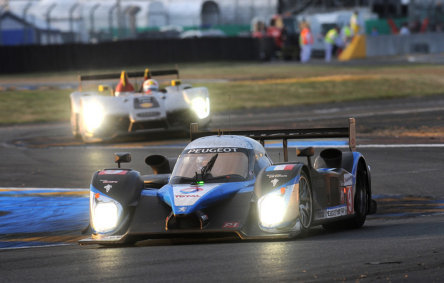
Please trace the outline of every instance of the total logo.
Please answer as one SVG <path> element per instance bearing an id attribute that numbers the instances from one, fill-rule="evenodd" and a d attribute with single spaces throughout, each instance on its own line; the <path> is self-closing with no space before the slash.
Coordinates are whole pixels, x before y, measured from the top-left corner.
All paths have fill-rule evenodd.
<path id="1" fill-rule="evenodd" d="M 203 188 L 195 187 L 191 187 L 189 188 L 185 188 L 180 190 L 181 193 L 185 194 L 189 194 L 198 192 L 203 191 Z"/>

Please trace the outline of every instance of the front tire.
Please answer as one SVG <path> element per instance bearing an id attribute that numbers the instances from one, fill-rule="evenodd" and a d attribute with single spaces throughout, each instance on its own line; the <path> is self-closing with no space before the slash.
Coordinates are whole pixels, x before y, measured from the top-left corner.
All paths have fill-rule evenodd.
<path id="1" fill-rule="evenodd" d="M 74 112 L 72 108 L 71 110 L 71 119 L 70 117 L 71 127 L 72 133 L 75 139 L 79 139 L 81 136 L 79 132 L 79 114 Z"/>
<path id="2" fill-rule="evenodd" d="M 312 224 L 313 218 L 313 199 L 310 181 L 306 174 L 307 173 L 302 172 L 300 177 L 299 184 L 299 218 L 301 226 L 301 233 L 303 234 L 307 232 L 310 228 Z"/>

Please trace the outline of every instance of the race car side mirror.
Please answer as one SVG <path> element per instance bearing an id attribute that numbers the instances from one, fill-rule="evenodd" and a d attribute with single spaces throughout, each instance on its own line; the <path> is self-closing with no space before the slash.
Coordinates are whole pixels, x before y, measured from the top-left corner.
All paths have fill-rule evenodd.
<path id="1" fill-rule="evenodd" d="M 309 157 L 314 155 L 314 148 L 312 147 L 307 147 L 309 148 L 305 148 L 301 150 L 299 149 L 296 150 L 297 156 L 304 156 Z"/>
<path id="2" fill-rule="evenodd" d="M 171 172 L 171 168 L 174 167 L 170 165 L 170 161 L 165 157 L 161 155 L 150 155 L 145 159 L 145 163 L 151 167 L 154 175 L 161 174 L 170 174 Z"/>
<path id="3" fill-rule="evenodd" d="M 107 91 L 111 89 L 110 88 L 108 85 L 99 85 L 98 87 L 98 91 L 101 92 Z"/>
<path id="4" fill-rule="evenodd" d="M 297 156 L 306 157 L 307 157 L 307 161 L 308 165 L 310 168 L 310 170 L 312 166 L 311 162 L 311 158 L 310 157 L 314 155 L 314 148 L 312 147 L 308 147 L 301 150 L 300 149 L 296 149 Z"/>
<path id="5" fill-rule="evenodd" d="M 120 163 L 127 163 L 131 162 L 131 154 L 126 152 L 119 152 L 114 154 L 115 158 L 115 163 L 119 164 L 118 165 L 118 168 L 120 168 Z"/>
<path id="6" fill-rule="evenodd" d="M 172 86 L 179 86 L 181 83 L 181 81 L 179 80 L 172 80 L 171 83 Z"/>

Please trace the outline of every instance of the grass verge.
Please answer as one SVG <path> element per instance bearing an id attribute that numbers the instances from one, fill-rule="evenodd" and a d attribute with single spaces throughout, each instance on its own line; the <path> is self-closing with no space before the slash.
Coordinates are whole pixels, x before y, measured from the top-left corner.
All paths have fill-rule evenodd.
<path id="1" fill-rule="evenodd" d="M 47 90 L 13 91 L 8 91 L 0 92 L 0 124 L 7 124 L 28 123 L 43 122 L 68 121 L 70 117 L 70 110 L 69 95 L 72 90 Z"/>
<path id="2" fill-rule="evenodd" d="M 212 108 L 216 112 L 249 108 L 272 107 L 371 99 L 377 99 L 444 94 L 444 67 L 435 65 L 372 66 L 307 65 L 278 63 L 207 63 L 205 64 L 191 64 L 180 67 L 183 80 L 192 79 L 204 80 L 194 84 L 208 87 L 210 91 Z M 9 90 L 0 92 L 0 124 L 7 124 L 58 121 L 68 121 L 70 116 L 69 94 L 72 90 L 60 89 L 16 91 Z M 26 84 L 44 80 L 45 76 L 41 74 L 0 77 L 0 83 L 8 82 Z M 49 81 L 75 81 L 74 72 L 63 74 L 51 74 Z M 213 82 L 214 79 L 223 79 L 223 82 Z"/>

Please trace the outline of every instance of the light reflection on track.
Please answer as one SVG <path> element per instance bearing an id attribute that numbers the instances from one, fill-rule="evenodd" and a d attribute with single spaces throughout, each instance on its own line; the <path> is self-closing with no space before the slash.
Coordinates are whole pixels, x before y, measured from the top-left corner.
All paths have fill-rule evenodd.
<path id="1" fill-rule="evenodd" d="M 89 224 L 89 189 L 36 188 L 0 188 L 0 249 L 58 245 L 75 244 L 80 239 L 87 237 L 87 235 L 81 235 L 81 231 Z M 373 195 L 378 204 L 378 211 L 376 215 L 371 215 L 368 219 L 387 218 L 412 217 L 427 215 L 444 214 L 444 200 L 421 196 L 391 195 Z"/>
<path id="2" fill-rule="evenodd" d="M 75 242 L 83 236 L 79 232 L 88 225 L 89 219 L 89 190 L 83 189 L 56 189 L 34 188 L 0 188 L 0 248 L 11 247 L 36 246 L 58 243 L 64 243 Z"/>
<path id="3" fill-rule="evenodd" d="M 378 211 L 376 215 L 371 217 L 379 218 L 398 217 L 409 217 L 429 215 L 438 214 L 444 214 L 444 200 L 436 199 L 432 197 L 416 196 L 394 195 L 377 195 L 373 197 L 377 201 L 378 207 Z"/>

